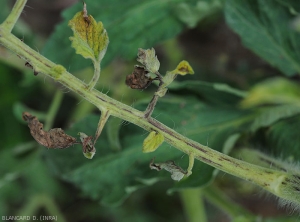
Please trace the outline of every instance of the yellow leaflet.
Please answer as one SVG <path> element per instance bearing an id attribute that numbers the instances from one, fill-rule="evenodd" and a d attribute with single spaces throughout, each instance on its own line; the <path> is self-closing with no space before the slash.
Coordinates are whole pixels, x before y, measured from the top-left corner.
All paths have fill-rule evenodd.
<path id="1" fill-rule="evenodd" d="M 184 60 L 182 61 L 177 65 L 176 69 L 172 71 L 172 73 L 177 74 L 183 75 L 190 74 L 194 74 L 194 72 L 192 68 L 188 62 Z"/>
<path id="2" fill-rule="evenodd" d="M 72 47 L 75 48 L 77 54 L 81 55 L 85 58 L 89 58 L 96 62 L 100 62 L 105 54 L 109 41 L 107 33 L 103 26 L 102 22 L 97 23 L 95 19 L 90 15 L 88 17 L 84 17 L 84 12 L 79 12 L 69 21 L 69 25 L 73 31 L 74 36 L 69 38 L 72 42 Z"/>
<path id="3" fill-rule="evenodd" d="M 143 151 L 144 153 L 153 152 L 162 144 L 164 140 L 164 136 L 158 132 L 152 131 L 144 141 L 143 144 Z"/>
<path id="4" fill-rule="evenodd" d="M 168 71 L 164 77 L 163 79 L 164 85 L 164 87 L 166 87 L 173 82 L 176 77 L 177 74 L 183 75 L 190 74 L 194 74 L 194 72 L 192 68 L 188 62 L 184 60 L 177 65 L 176 69 L 172 71 Z"/>

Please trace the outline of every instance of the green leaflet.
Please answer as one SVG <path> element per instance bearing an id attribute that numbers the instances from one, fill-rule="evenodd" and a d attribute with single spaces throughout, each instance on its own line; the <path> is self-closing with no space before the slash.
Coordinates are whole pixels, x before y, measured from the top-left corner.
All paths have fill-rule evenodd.
<path id="1" fill-rule="evenodd" d="M 291 21 L 297 17 L 290 9 L 292 8 L 299 9 L 299 0 L 290 0 L 283 5 L 283 1 L 245 0 L 247 1 L 233 0 L 226 0 L 225 13 L 227 23 L 233 30 L 239 34 L 245 46 L 249 48 L 261 57 L 267 61 L 273 66 L 278 68 L 286 75 L 291 76 L 300 72 L 300 36 L 296 31 L 291 28 Z"/>
<path id="2" fill-rule="evenodd" d="M 157 132 L 153 131 L 152 131 L 143 142 L 143 152 L 145 153 L 154 152 L 164 141 L 164 136 Z"/>

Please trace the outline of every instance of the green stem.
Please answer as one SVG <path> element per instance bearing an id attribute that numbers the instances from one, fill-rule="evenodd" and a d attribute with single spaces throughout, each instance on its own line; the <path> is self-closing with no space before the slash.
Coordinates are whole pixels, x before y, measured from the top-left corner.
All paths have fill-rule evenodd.
<path id="1" fill-rule="evenodd" d="M 253 164 L 258 165 L 262 167 L 274 169 L 286 172 L 291 170 L 291 169 L 295 167 L 290 167 L 288 164 L 281 161 L 273 158 L 257 150 L 246 148 L 240 148 L 242 149 L 237 149 L 231 153 L 232 156 L 242 159 L 242 160 Z"/>
<path id="2" fill-rule="evenodd" d="M 187 170 L 187 176 L 186 174 L 187 177 L 191 175 L 192 173 L 192 169 L 194 165 L 194 158 L 195 158 L 193 154 L 189 154 L 189 164 Z"/>
<path id="3" fill-rule="evenodd" d="M 8 32 L 11 32 L 16 23 L 22 12 L 24 7 L 25 7 L 27 0 L 17 0 L 11 12 L 4 22 L 1 24 L 1 28 Z"/>
<path id="4" fill-rule="evenodd" d="M 57 90 L 54 97 L 52 101 L 49 109 L 46 116 L 45 120 L 45 124 L 44 129 L 47 130 L 51 129 L 53 125 L 53 122 L 60 106 L 63 98 L 63 92 Z"/>
<path id="5" fill-rule="evenodd" d="M 159 122 L 151 117 L 145 118 L 144 113 L 135 109 L 132 107 L 115 100 L 104 94 L 94 89 L 89 90 L 86 84 L 68 72 L 60 65 L 55 64 L 40 54 L 29 47 L 1 26 L 0 27 L 0 43 L 4 46 L 28 61 L 33 67 L 35 71 L 42 73 L 52 78 L 83 98 L 93 104 L 102 111 L 109 110 L 111 116 L 114 116 L 134 124 L 150 132 L 154 131 L 163 135 L 166 142 L 183 152 L 189 155 L 193 155 L 197 159 L 205 163 L 223 171 L 252 182 L 264 188 L 273 193 L 278 195 L 278 187 L 284 178 L 283 177 L 282 172 L 264 168 L 233 158 L 187 138 Z"/>
<path id="6" fill-rule="evenodd" d="M 185 189 L 180 192 L 181 201 L 183 205 L 187 221 L 192 222 L 205 222 L 207 221 L 205 207 L 203 201 L 202 194 L 202 190 L 200 189 Z"/>
<path id="7" fill-rule="evenodd" d="M 89 91 L 86 84 L 68 72 L 61 66 L 53 63 L 29 47 L 13 35 L 1 29 L 0 32 L 0 43 L 22 57 L 30 61 L 36 71 L 44 74 L 52 78 L 93 104 L 101 110 L 109 110 L 111 115 L 132 123 L 150 132 L 155 131 L 161 133 L 164 137 L 166 142 L 180 150 L 188 155 L 192 154 L 197 159 L 223 171 L 228 173 L 255 183 L 265 188 L 274 193 L 274 186 L 268 187 L 264 184 L 272 184 L 277 181 L 278 177 L 282 175 L 275 171 L 274 171 L 250 164 L 240 160 L 235 159 L 196 142 L 187 138 L 152 118 L 145 118 L 144 113 L 115 100 L 104 94 L 94 89 Z"/>
<path id="8" fill-rule="evenodd" d="M 95 86 L 97 83 L 100 76 L 100 72 L 101 70 L 100 66 L 100 62 L 95 61 L 93 62 L 94 66 L 94 74 L 92 78 L 92 79 L 88 85 L 88 90 L 92 90 Z"/>
<path id="9" fill-rule="evenodd" d="M 239 205 L 235 203 L 226 196 L 225 197 L 224 192 L 221 191 L 217 188 L 212 185 L 210 185 L 203 190 L 204 197 L 210 202 L 228 214 L 232 219 L 242 216 L 246 218 L 254 218 L 255 217 Z M 253 221 L 255 221 L 254 220 L 250 220 Z"/>
<path id="10" fill-rule="evenodd" d="M 95 144 L 103 129 L 110 115 L 109 111 L 107 110 L 102 110 L 101 113 L 100 119 L 98 123 L 97 130 L 96 129 L 94 144 Z"/>

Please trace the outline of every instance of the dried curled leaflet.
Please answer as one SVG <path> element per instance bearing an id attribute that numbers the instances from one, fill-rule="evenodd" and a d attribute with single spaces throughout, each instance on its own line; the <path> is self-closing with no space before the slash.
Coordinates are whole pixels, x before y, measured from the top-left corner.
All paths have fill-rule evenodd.
<path id="1" fill-rule="evenodd" d="M 180 167 L 176 165 L 174 161 L 169 161 L 162 163 L 154 163 L 154 158 L 153 158 L 149 165 L 150 169 L 154 169 L 158 171 L 162 170 L 163 169 L 171 173 L 171 178 L 176 181 L 179 181 L 188 173 L 185 171 Z"/>
<path id="2" fill-rule="evenodd" d="M 96 150 L 94 146 L 93 139 L 93 137 L 92 136 L 88 136 L 84 133 L 83 132 L 79 132 L 78 134 L 80 137 L 80 139 L 82 143 L 83 153 L 86 158 L 91 159 L 92 159 L 96 152 Z"/>
<path id="3" fill-rule="evenodd" d="M 131 87 L 133 89 L 146 89 L 151 83 L 154 79 L 151 79 L 149 75 L 149 73 L 145 68 L 141 66 L 135 65 L 132 74 L 128 75 L 125 82 L 127 86 Z"/>
<path id="4" fill-rule="evenodd" d="M 54 128 L 48 131 L 48 132 L 43 130 L 43 124 L 39 122 L 39 120 L 34 116 L 27 112 L 23 112 L 22 116 L 24 120 L 28 122 L 28 127 L 30 128 L 30 132 L 34 139 L 40 144 L 48 148 L 58 148 L 62 149 L 78 143 L 75 138 L 64 133 L 64 131 L 60 128 Z"/>

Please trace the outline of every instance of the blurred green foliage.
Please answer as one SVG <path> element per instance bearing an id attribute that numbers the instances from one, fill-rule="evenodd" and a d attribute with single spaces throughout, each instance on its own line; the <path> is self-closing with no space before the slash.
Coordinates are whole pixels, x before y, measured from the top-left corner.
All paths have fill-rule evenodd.
<path id="1" fill-rule="evenodd" d="M 110 41 L 99 83 L 97 87 L 101 91 L 140 110 L 145 109 L 155 89 L 154 85 L 143 91 L 132 91 L 124 85 L 125 76 L 132 71 L 137 48 L 156 47 L 163 72 L 174 69 L 181 58 L 190 57 L 196 75 L 189 77 L 181 77 L 171 85 L 166 97 L 158 101 L 153 117 L 186 136 L 219 151 L 227 153 L 240 146 L 260 148 L 274 156 L 298 162 L 300 157 L 298 132 L 299 114 L 299 77 L 290 78 L 299 74 L 300 35 L 290 25 L 300 11 L 296 0 L 282 1 L 271 1 L 255 0 L 251 1 L 227 0 L 220 1 L 196 0 L 153 1 L 86 0 L 88 12 L 97 20 L 101 20 L 108 32 Z M 142 144 L 148 133 L 131 124 L 110 118 L 96 145 L 97 153 L 92 161 L 83 157 L 81 147 L 77 145 L 64 150 L 54 150 L 39 146 L 31 138 L 28 128 L 20 118 L 21 112 L 29 109 L 43 121 L 47 122 L 53 97 L 58 89 L 65 92 L 59 108 L 55 113 L 54 127 L 61 127 L 75 137 L 79 131 L 93 136 L 100 114 L 89 104 L 59 85 L 41 75 L 34 77 L 32 71 L 25 68 L 23 61 L 1 48 L 0 81 L 1 126 L 0 169 L 0 215 L 59 215 L 61 221 L 184 221 L 184 214 L 176 192 L 188 188 L 203 188 L 214 182 L 235 199 L 249 201 L 257 190 L 248 184 L 236 182 L 233 178 L 225 176 L 209 166 L 196 160 L 192 175 L 188 179 L 174 183 L 167 172 L 150 171 L 148 164 L 154 156 L 158 162 L 173 160 L 183 168 L 187 167 L 188 157 L 165 143 L 154 153 L 142 154 Z M 208 38 L 214 38 L 210 31 L 224 21 L 221 14 L 225 14 L 226 22 L 239 36 L 246 46 L 281 72 L 276 71 L 257 58 L 257 66 L 251 67 L 252 56 L 245 56 L 243 65 L 234 58 L 233 66 L 222 50 L 216 51 L 214 44 L 208 41 L 207 46 L 217 56 L 211 57 L 200 50 L 195 53 L 187 45 L 197 30 L 207 34 Z M 92 71 L 88 68 L 92 64 L 76 55 L 69 38 L 72 34 L 67 25 L 69 19 L 83 7 L 81 1 L 63 11 L 63 21 L 58 25 L 41 50 L 43 55 L 73 71 L 79 71 L 74 74 L 88 83 Z M 267 204 L 274 207 L 268 213 L 264 203 L 257 204 L 258 209 L 250 209 L 255 214 L 271 217 L 260 221 L 295 221 L 295 218 L 275 217 L 286 214 L 278 210 L 271 200 Z M 35 32 L 15 29 L 16 34 L 34 46 Z M 209 220 L 218 221 L 224 216 L 211 206 L 207 204 Z M 2 21 L 9 11 L 8 0 L 0 15 Z M 214 59 L 209 67 L 203 65 L 207 57 Z M 232 221 L 247 221 L 246 216 L 232 218 Z M 236 82 L 236 88 L 231 87 L 232 79 L 244 79 Z M 238 44 L 229 39 L 230 45 Z M 193 31 L 188 31 L 187 27 L 194 27 Z M 275 77 L 262 82 L 270 76 Z M 221 76 L 216 73 L 220 69 Z M 222 83 L 215 82 L 221 79 Z"/>

